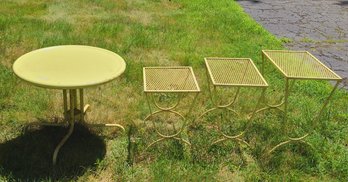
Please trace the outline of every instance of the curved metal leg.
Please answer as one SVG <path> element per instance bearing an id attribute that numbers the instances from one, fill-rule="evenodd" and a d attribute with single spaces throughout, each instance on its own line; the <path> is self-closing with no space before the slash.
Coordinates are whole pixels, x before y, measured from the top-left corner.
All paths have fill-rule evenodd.
<path id="1" fill-rule="evenodd" d="M 285 103 L 284 99 L 282 102 L 281 100 L 281 103 L 274 105 L 265 104 L 267 105 L 267 106 L 257 110 L 256 112 L 255 110 L 255 114 L 256 114 L 265 110 L 270 109 L 277 109 L 282 112 L 285 112 L 279 107 L 281 106 Z"/>
<path id="2" fill-rule="evenodd" d="M 197 118 L 194 120 L 198 120 L 209 113 L 218 109 L 225 109 L 232 112 L 238 116 L 239 116 L 239 113 L 236 111 L 230 108 L 229 107 L 233 105 L 237 99 L 239 94 L 240 88 L 239 86 L 232 100 L 228 103 L 224 105 L 218 105 L 215 103 L 213 98 L 212 94 L 216 92 L 215 88 L 214 86 L 214 90 L 215 91 L 211 92 L 209 87 L 210 98 L 214 105 L 216 105 L 215 107 L 209 109 L 204 112 Z M 241 142 L 247 145 L 248 146 L 250 146 L 247 142 L 239 138 L 240 137 L 244 134 L 244 131 L 237 135 L 233 136 L 227 135 L 225 134 L 219 129 L 221 133 L 222 137 L 222 138 L 215 141 L 211 144 L 211 146 L 227 140 L 236 140 L 237 142 Z"/>
<path id="3" fill-rule="evenodd" d="M 183 142 L 190 146 L 191 146 L 191 143 L 188 141 L 182 138 L 176 137 L 172 137 L 175 139 Z"/>
<path id="4" fill-rule="evenodd" d="M 53 156 L 53 165 L 55 165 L 57 160 L 57 156 L 60 149 L 65 143 L 71 135 L 73 131 L 74 127 L 74 123 L 73 121 L 70 125 L 69 131 L 68 132 L 57 146 L 55 149 Z"/>
<path id="5" fill-rule="evenodd" d="M 244 135 L 245 131 L 244 131 L 239 134 L 234 136 L 230 136 L 223 133 L 221 133 L 223 136 L 223 138 L 217 140 L 212 143 L 211 146 L 227 140 L 237 140 L 235 141 L 243 143 L 249 147 L 251 147 L 249 143 L 239 137 L 242 137 Z"/>
<path id="6" fill-rule="evenodd" d="M 255 114 L 263 111 L 269 109 L 277 109 L 282 112 L 285 113 L 285 110 L 287 109 L 287 100 L 288 95 L 293 86 L 295 82 L 295 80 L 291 80 L 293 81 L 289 84 L 289 79 L 286 79 L 286 87 L 284 93 L 284 97 L 281 99 L 279 104 L 273 104 L 275 105 L 267 104 L 266 102 L 266 107 L 264 107 L 255 111 Z M 286 108 L 286 109 L 283 110 L 280 108 L 282 105 L 286 105 L 284 107 Z"/>
<path id="7" fill-rule="evenodd" d="M 146 150 L 155 144 L 163 140 L 170 139 L 175 139 L 183 142 L 189 145 L 192 145 L 189 142 L 182 138 L 178 137 L 181 133 L 183 130 L 185 125 L 182 126 L 179 131 L 172 135 L 167 135 L 163 134 L 160 132 L 158 130 L 155 123 L 153 122 L 154 127 L 157 134 L 161 138 L 154 141 L 150 144 L 147 146 L 145 150 Z M 160 111 L 156 111 L 147 116 L 144 120 L 145 121 L 152 117 L 153 116 L 158 113 L 164 112 L 168 112 L 173 113 L 179 115 L 184 121 L 185 119 L 185 117 L 180 113 L 176 111 L 170 110 L 158 110 Z"/>
<path id="8" fill-rule="evenodd" d="M 158 139 L 154 141 L 147 146 L 145 150 L 149 150 L 147 149 L 149 148 L 154 145 L 154 144 L 166 139 L 168 138 L 161 138 L 159 139 Z"/>
<path id="9" fill-rule="evenodd" d="M 70 127 L 68 132 L 57 146 L 54 152 L 53 157 L 53 165 L 57 164 L 56 163 L 58 153 L 60 149 L 65 143 L 71 135 L 73 131 L 74 127 L 75 119 L 75 112 L 74 112 L 76 105 L 77 100 L 76 99 L 76 90 L 70 90 L 70 123 Z"/>
<path id="10" fill-rule="evenodd" d="M 100 123 L 96 124 L 88 124 L 83 121 L 85 121 L 84 118 L 87 112 L 91 109 L 89 104 L 84 105 L 84 93 L 83 89 L 79 89 L 80 97 L 80 121 L 89 127 L 115 127 L 119 128 L 124 132 L 125 132 L 125 128 L 122 125 L 118 124 L 113 124 L 109 123 L 105 124 Z"/>
<path id="11" fill-rule="evenodd" d="M 125 131 L 125 129 L 122 125 L 118 124 L 85 124 L 89 127 L 115 127 L 120 128 L 124 133 Z"/>
<path id="12" fill-rule="evenodd" d="M 312 147 L 313 149 L 312 145 L 305 141 L 302 140 L 304 139 L 310 134 L 308 133 L 303 136 L 298 138 L 290 138 L 289 136 L 289 139 L 285 141 L 278 144 L 269 151 L 268 154 L 270 154 L 276 150 L 278 148 L 288 143 L 293 142 L 299 142 L 304 143 Z"/>

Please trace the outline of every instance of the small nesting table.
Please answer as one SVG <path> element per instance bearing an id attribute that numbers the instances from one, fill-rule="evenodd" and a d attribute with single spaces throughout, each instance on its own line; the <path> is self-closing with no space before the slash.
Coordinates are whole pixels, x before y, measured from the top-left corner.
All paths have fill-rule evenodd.
<path id="1" fill-rule="evenodd" d="M 115 53 L 105 49 L 95 47 L 79 45 L 64 45 L 60 46 L 49 47 L 36 50 L 25 54 L 17 59 L 13 65 L 14 73 L 21 79 L 34 85 L 45 88 L 58 89 L 63 90 L 64 116 L 66 122 L 57 124 L 53 123 L 32 123 L 32 124 L 56 126 L 70 126 L 68 132 L 57 146 L 53 155 L 53 164 L 56 163 L 58 153 L 60 149 L 68 139 L 72 133 L 74 128 L 74 123 L 79 121 L 83 122 L 85 114 L 89 106 L 90 105 L 84 105 L 84 88 L 100 85 L 112 81 L 124 72 L 126 65 L 122 57 L 121 57 Z M 116 124 L 93 124 L 93 126 L 113 126 L 118 127 L 124 130 L 123 126 Z M 76 101 L 78 100 L 77 91 L 79 91 L 79 103 Z"/>
<path id="2" fill-rule="evenodd" d="M 160 132 L 157 127 L 155 122 L 152 120 L 153 125 L 157 134 L 159 138 L 148 145 L 146 149 L 161 141 L 168 139 L 175 139 L 185 143 L 191 146 L 190 142 L 180 137 L 180 135 L 185 127 L 187 122 L 186 117 L 190 115 L 196 99 L 200 90 L 200 89 L 193 71 L 191 67 L 185 66 L 180 66 L 176 67 L 144 67 L 143 72 L 144 90 L 146 97 L 150 113 L 144 120 L 145 121 L 149 120 L 155 115 L 159 113 L 166 112 L 172 113 L 180 117 L 184 122 L 180 129 L 175 133 L 171 135 L 165 134 Z M 171 94 L 169 93 L 177 94 L 176 101 L 172 106 L 168 107 L 161 107 L 158 103 L 154 98 L 155 93 Z M 194 98 L 188 111 L 185 115 L 175 110 L 179 104 L 185 94 L 190 93 L 195 94 Z M 152 110 L 153 105 L 157 108 L 157 112 Z"/>
<path id="3" fill-rule="evenodd" d="M 205 63 L 207 71 L 208 85 L 210 94 L 210 99 L 214 106 L 206 111 L 198 117 L 198 119 L 211 112 L 218 109 L 223 109 L 234 113 L 239 116 L 238 112 L 231 108 L 234 104 L 237 99 L 239 94 L 242 87 L 250 88 L 252 87 L 259 88 L 262 90 L 258 100 L 252 112 L 248 116 L 248 122 L 252 119 L 263 97 L 268 86 L 267 82 L 265 80 L 251 59 L 247 58 L 205 58 Z M 214 97 L 217 93 L 217 87 L 231 87 L 237 89 L 235 94 L 230 101 L 226 104 L 222 105 L 218 103 L 214 100 Z M 241 138 L 245 132 L 245 130 L 236 135 L 232 136 L 224 133 L 219 128 L 222 138 L 215 141 L 211 144 L 213 145 L 226 140 L 234 140 L 238 142 L 241 142 L 249 146 L 249 144 Z M 210 81 L 215 89 L 211 90 Z"/>
<path id="4" fill-rule="evenodd" d="M 315 119 L 318 119 L 331 98 L 333 94 L 342 80 L 342 78 L 335 73 L 322 63 L 315 57 L 307 51 L 299 51 L 277 50 L 262 50 L 262 74 L 264 74 L 264 65 L 266 60 L 269 60 L 282 74 L 285 79 L 285 85 L 284 98 L 282 102 L 276 105 L 270 105 L 257 111 L 258 112 L 267 109 L 272 108 L 276 108 L 284 112 L 284 121 L 288 120 L 287 119 L 288 105 L 288 99 L 290 92 L 295 80 L 322 80 L 335 81 L 336 83 L 330 94 L 325 101 L 321 109 Z M 279 147 L 293 141 L 297 141 L 311 145 L 303 140 L 309 135 L 308 133 L 303 136 L 295 138 L 288 137 L 288 140 L 280 143 L 271 149 L 268 153 L 271 153 Z M 284 104 L 284 110 L 279 109 Z M 289 83 L 291 79 L 293 83 Z"/>

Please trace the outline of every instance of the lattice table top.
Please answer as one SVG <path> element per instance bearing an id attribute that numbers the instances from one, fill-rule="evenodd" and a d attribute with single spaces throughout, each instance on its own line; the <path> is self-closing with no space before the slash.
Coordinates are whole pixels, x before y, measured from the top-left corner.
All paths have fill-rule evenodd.
<path id="1" fill-rule="evenodd" d="M 248 58 L 205 58 L 205 63 L 210 77 L 213 84 L 219 86 L 235 86 L 256 87 L 267 87 L 268 85 L 267 83 L 256 67 L 252 60 Z"/>
<path id="2" fill-rule="evenodd" d="M 143 70 L 144 88 L 144 92 L 199 92 L 200 90 L 198 83 L 193 72 L 192 67 L 184 66 L 179 66 L 177 67 L 144 67 Z"/>
<path id="3" fill-rule="evenodd" d="M 315 57 L 307 51 L 299 51 L 277 50 L 263 50 L 262 52 L 277 68 L 284 76 L 288 78 L 299 79 L 306 79 L 329 80 L 341 80 L 342 78 L 335 73 L 330 69 L 322 63 Z"/>

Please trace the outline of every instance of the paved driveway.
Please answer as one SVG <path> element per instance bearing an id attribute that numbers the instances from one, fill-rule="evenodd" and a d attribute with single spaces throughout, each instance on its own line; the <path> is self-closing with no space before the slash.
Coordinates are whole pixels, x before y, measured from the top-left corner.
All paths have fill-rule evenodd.
<path id="1" fill-rule="evenodd" d="M 343 86 L 348 89 L 348 9 L 348 0 L 258 0 L 239 0 L 239 2 L 246 12 L 250 14 L 254 19 L 279 38 L 283 38 L 289 42 L 285 44 L 287 48 L 295 50 L 307 50 L 315 55 L 321 61 L 332 69 L 343 78 L 345 79 L 342 85 Z"/>

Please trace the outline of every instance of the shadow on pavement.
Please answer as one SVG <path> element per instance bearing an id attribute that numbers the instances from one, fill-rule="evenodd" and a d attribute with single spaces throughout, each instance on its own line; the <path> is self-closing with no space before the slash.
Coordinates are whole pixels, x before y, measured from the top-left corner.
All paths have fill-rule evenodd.
<path id="1" fill-rule="evenodd" d="M 82 125 L 76 124 L 73 134 L 71 136 L 61 149 L 58 155 L 57 164 L 53 167 L 52 160 L 52 156 L 56 146 L 67 132 L 69 128 L 59 127 L 41 127 L 34 129 L 32 129 L 13 139 L 0 144 L 0 175 L 7 176 L 16 181 L 38 181 L 46 179 L 57 180 L 72 180 L 83 174 L 85 171 L 94 167 L 97 161 L 104 158 L 106 151 L 105 143 L 102 138 L 92 133 L 89 129 Z"/>

